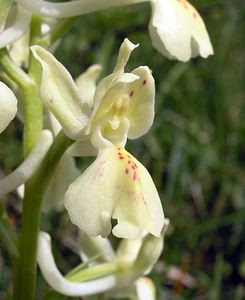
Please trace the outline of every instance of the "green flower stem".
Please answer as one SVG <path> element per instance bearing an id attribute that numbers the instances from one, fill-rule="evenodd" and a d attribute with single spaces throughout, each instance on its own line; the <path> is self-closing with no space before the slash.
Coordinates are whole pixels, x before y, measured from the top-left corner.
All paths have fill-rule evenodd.
<path id="1" fill-rule="evenodd" d="M 23 94 L 24 108 L 25 116 L 24 139 L 24 156 L 26 157 L 30 152 L 37 141 L 40 133 L 42 129 L 42 120 L 43 116 L 42 111 L 42 105 L 39 94 L 39 88 L 36 83 L 34 74 L 39 71 L 39 65 L 37 65 L 30 70 L 30 75 L 26 74 L 22 69 L 13 62 L 8 53 L 6 49 L 0 49 L 0 65 L 6 73 L 20 88 Z"/>
<path id="2" fill-rule="evenodd" d="M 8 53 L 7 49 L 5 48 L 1 49 L 0 50 L 0 65 L 7 75 L 22 89 L 32 84 L 33 84 L 33 82 L 31 78 L 18 66 L 14 63 Z"/>
<path id="3" fill-rule="evenodd" d="M 48 183 L 61 157 L 65 151 L 73 142 L 61 131 L 55 139 L 39 169 L 26 185 L 25 190 L 25 194 L 23 206 L 22 224 L 19 242 L 19 251 L 20 259 L 16 261 L 14 268 L 14 291 L 13 300 L 33 300 L 35 295 L 36 273 L 36 265 L 37 245 L 40 222 L 41 206 L 43 196 Z"/>

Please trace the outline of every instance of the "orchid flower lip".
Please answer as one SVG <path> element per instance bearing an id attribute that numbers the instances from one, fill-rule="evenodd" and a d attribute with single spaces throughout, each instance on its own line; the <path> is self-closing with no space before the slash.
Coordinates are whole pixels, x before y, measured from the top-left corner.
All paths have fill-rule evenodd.
<path id="1" fill-rule="evenodd" d="M 72 222 L 79 227 L 82 231 L 91 236 L 95 236 L 100 235 L 104 237 L 108 236 L 112 229 L 112 233 L 119 238 L 134 239 L 142 236 L 146 232 L 158 237 L 161 233 L 164 221 L 164 217 L 160 199 L 153 182 L 149 174 L 142 164 L 122 147 L 110 146 L 100 150 L 97 158 L 83 174 L 72 183 L 65 194 L 65 199 L 64 204 L 67 211 Z M 112 228 L 111 219 L 117 219 L 117 224 Z M 91 220 L 91 214 L 93 214 L 93 220 Z"/>

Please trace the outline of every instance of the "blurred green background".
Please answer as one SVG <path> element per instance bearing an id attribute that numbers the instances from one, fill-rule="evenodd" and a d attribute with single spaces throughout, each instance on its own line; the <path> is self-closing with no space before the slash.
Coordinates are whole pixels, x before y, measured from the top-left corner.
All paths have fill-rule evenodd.
<path id="1" fill-rule="evenodd" d="M 206 300 L 231 299 L 240 300 L 245 299 L 245 228 L 245 208 L 244 195 L 245 171 L 244 167 L 245 149 L 244 137 L 245 63 L 245 0 L 192 0 L 204 19 L 214 47 L 215 55 L 206 59 L 197 58 L 187 63 L 169 61 L 152 48 L 147 28 L 151 12 L 150 5 L 144 4 L 110 10 L 76 18 L 71 28 L 65 36 L 55 54 L 75 78 L 91 64 L 100 62 L 103 66 L 103 76 L 112 71 L 120 44 L 125 37 L 141 45 L 133 52 L 128 67 L 128 71 L 140 65 L 147 65 L 152 69 L 157 91 L 155 121 L 150 133 L 138 140 L 129 141 L 127 147 L 150 171 L 163 201 L 164 212 L 172 223 L 165 239 L 165 247 L 160 260 L 151 275 L 157 286 L 159 300 L 182 300 L 187 299 Z M 53 213 L 43 219 L 43 228 L 55 226 L 53 234 L 57 249 L 57 262 L 65 272 L 77 263 L 72 244 L 67 238 L 73 239 L 67 216 L 61 213 Z M 11 126 L 1 135 L 0 146 L 0 158 L 7 172 L 14 168 L 21 160 L 20 143 L 21 132 L 18 126 Z M 7 266 L 9 259 L 0 244 L 0 299 L 5 299 L 6 288 L 9 284 L 10 271 Z M 8 209 L 18 221 L 20 203 L 11 195 Z M 78 162 L 83 170 L 91 160 L 83 160 Z M 62 241 L 66 244 L 66 248 L 62 245 Z"/>

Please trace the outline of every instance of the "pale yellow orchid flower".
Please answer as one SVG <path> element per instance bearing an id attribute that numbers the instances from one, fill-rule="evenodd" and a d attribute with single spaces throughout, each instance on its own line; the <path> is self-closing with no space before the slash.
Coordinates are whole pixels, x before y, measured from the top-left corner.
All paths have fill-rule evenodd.
<path id="1" fill-rule="evenodd" d="M 93 236 L 99 235 L 106 236 L 111 232 L 111 218 L 117 219 L 118 223 L 112 231 L 115 236 L 134 239 L 147 232 L 159 237 L 163 226 L 164 218 L 160 199 L 150 176 L 144 167 L 132 156 L 124 148 L 128 137 L 133 139 L 141 136 L 147 132 L 152 125 L 154 114 L 154 101 L 155 91 L 154 80 L 148 67 L 140 67 L 129 73 L 125 73 L 124 69 L 132 51 L 137 47 L 126 38 L 121 46 L 116 65 L 112 74 L 104 78 L 97 86 L 93 101 L 93 111 L 90 113 L 88 101 L 82 96 L 67 70 L 49 52 L 38 46 L 32 47 L 33 54 L 41 63 L 43 70 L 41 88 L 41 95 L 44 102 L 61 124 L 67 135 L 79 141 L 90 139 L 93 145 L 98 151 L 98 156 L 94 163 L 79 177 L 69 187 L 65 195 L 65 206 L 73 223 L 77 225 L 85 232 Z M 91 212 L 93 212 L 93 218 L 91 221 Z"/>
<path id="2" fill-rule="evenodd" d="M 213 50 L 204 22 L 195 8 L 187 0 L 107 0 L 103 1 L 99 0 L 79 0 L 68 2 L 59 2 L 53 3 L 48 1 L 38 0 L 34 1 L 30 0 L 16 0 L 25 8 L 33 12 L 46 16 L 61 18 L 85 14 L 114 7 L 129 5 L 145 2 L 151 2 L 152 10 L 151 20 L 149 24 L 149 31 L 153 46 L 161 53 L 169 58 L 184 61 L 188 60 L 199 55 L 205 58 L 213 54 Z"/>
<path id="3" fill-rule="evenodd" d="M 152 125 L 154 114 L 154 80 L 149 69 L 145 67 L 140 67 L 130 73 L 124 73 L 124 68 L 132 51 L 136 46 L 126 39 L 120 49 L 116 66 L 113 73 L 102 80 L 97 87 L 94 98 L 94 107 L 86 133 L 90 135 L 92 143 L 99 151 L 97 159 L 80 177 L 71 184 L 65 195 L 65 204 L 72 222 L 78 226 L 81 230 L 92 236 L 108 236 L 111 231 L 111 219 L 116 219 L 118 223 L 112 231 L 116 237 L 134 239 L 147 232 L 159 237 L 163 226 L 164 218 L 159 197 L 151 177 L 144 167 L 130 154 L 124 148 L 127 138 L 136 138 L 147 132 Z M 94 218 L 91 223 L 91 213 Z"/>

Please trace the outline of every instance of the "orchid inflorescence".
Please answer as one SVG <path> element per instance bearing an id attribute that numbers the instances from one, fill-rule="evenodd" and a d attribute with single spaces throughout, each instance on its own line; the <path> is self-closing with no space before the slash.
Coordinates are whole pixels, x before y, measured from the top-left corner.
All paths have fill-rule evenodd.
<path id="1" fill-rule="evenodd" d="M 65 207 L 72 223 L 78 227 L 79 235 L 78 239 L 81 258 L 86 265 L 75 269 L 65 277 L 61 275 L 55 263 L 51 248 L 51 239 L 48 233 L 40 231 L 37 223 L 36 239 L 32 242 L 38 244 L 38 250 L 33 246 L 34 258 L 38 263 L 44 277 L 51 287 L 61 293 L 70 296 L 82 296 L 104 292 L 113 297 L 128 297 L 132 299 L 155 299 L 155 288 L 149 278 L 143 277 L 151 270 L 161 253 L 163 246 L 163 237 L 169 221 L 164 216 L 160 198 L 150 175 L 144 166 L 130 153 L 125 149 L 128 139 L 136 139 L 146 134 L 153 124 L 155 99 L 155 83 L 150 69 L 146 66 L 141 66 L 129 72 L 124 71 L 133 50 L 138 46 L 125 38 L 120 47 L 116 63 L 113 72 L 96 83 L 103 66 L 93 65 L 74 81 L 68 71 L 54 56 L 50 50 L 53 45 L 49 35 L 60 18 L 68 18 L 93 12 L 108 8 L 145 2 L 150 2 L 152 9 L 149 31 L 153 47 L 168 58 L 186 61 L 199 55 L 203 57 L 209 56 L 213 51 L 205 26 L 199 14 L 191 4 L 184 0 L 120 0 L 116 1 L 82 0 L 59 2 L 20 0 L 3 0 L 0 5 L 0 48 L 8 47 L 0 51 L 0 64 L 8 79 L 6 83 L 0 82 L 0 132 L 4 131 L 16 115 L 23 122 L 26 129 L 25 139 L 27 146 L 25 158 L 18 168 L 0 181 L 0 197 L 17 189 L 25 204 L 28 200 L 28 182 L 32 182 L 34 187 L 40 186 L 40 203 L 36 209 L 37 216 L 44 212 Z M 75 164 L 73 156 L 96 156 L 94 162 L 81 174 Z M 39 37 L 30 42 L 28 38 L 31 25 L 35 16 L 39 16 L 40 27 Z M 42 122 L 42 107 L 37 121 L 40 125 L 36 131 L 32 128 L 35 123 L 29 116 L 38 110 L 40 105 L 39 96 L 45 108 L 44 122 Z M 28 110 L 31 98 L 35 94 L 38 100 L 37 106 Z M 116 249 L 112 247 L 110 240 L 111 234 L 120 240 Z M 25 246 L 20 246 L 20 264 L 16 272 L 21 275 L 21 251 L 25 252 Z M 64 149 L 59 151 L 56 145 L 62 140 L 62 132 Z M 16 101 L 19 89 L 23 94 L 23 101 Z M 38 76 L 31 73 L 32 65 L 36 66 Z M 25 73 L 23 66 L 30 71 Z M 23 186 L 27 183 L 24 193 Z M 31 42 L 30 54 L 28 48 Z"/>

